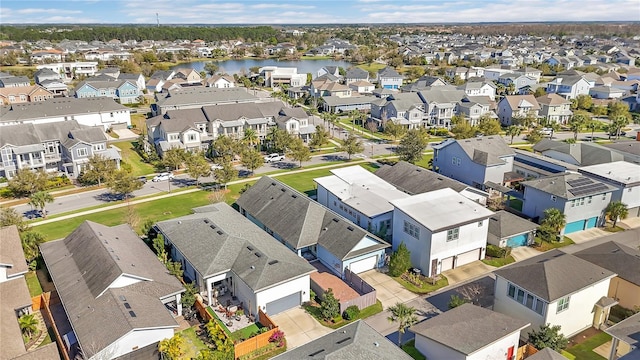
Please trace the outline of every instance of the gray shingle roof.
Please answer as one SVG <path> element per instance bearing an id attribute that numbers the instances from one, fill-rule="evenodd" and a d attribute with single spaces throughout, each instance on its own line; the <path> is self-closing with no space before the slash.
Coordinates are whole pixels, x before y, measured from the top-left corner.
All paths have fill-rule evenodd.
<path id="1" fill-rule="evenodd" d="M 530 356 L 526 358 L 529 360 L 567 360 L 564 356 L 557 352 L 549 348 L 545 348 Z"/>
<path id="2" fill-rule="evenodd" d="M 378 71 L 378 77 L 379 79 L 384 78 L 402 78 L 402 76 L 392 67 L 388 66 Z"/>
<path id="3" fill-rule="evenodd" d="M 515 151 L 511 148 L 508 145 L 502 137 L 498 136 L 486 136 L 470 139 L 456 140 L 448 139 L 440 144 L 436 145 L 439 148 L 443 148 L 452 144 L 457 143 L 467 155 L 473 161 L 481 165 L 487 166 L 504 164 L 506 162 L 500 158 L 504 157 L 515 156 Z"/>
<path id="4" fill-rule="evenodd" d="M 588 248 L 573 254 L 580 258 L 602 267 L 613 272 L 617 273 L 619 277 L 636 285 L 640 286 L 640 251 L 613 241 L 611 241 Z"/>
<path id="5" fill-rule="evenodd" d="M 315 271 L 314 267 L 301 258 L 225 203 L 219 203 L 194 209 L 195 213 L 181 218 L 160 222 L 156 226 L 165 236 L 185 257 L 204 278 L 231 270 L 245 282 L 255 292 Z"/>
<path id="6" fill-rule="evenodd" d="M 90 143 L 102 142 L 106 142 L 107 138 L 102 128 L 96 127 L 88 127 L 81 129 L 71 130 L 70 133 L 74 139 L 76 139 Z"/>
<path id="7" fill-rule="evenodd" d="M 100 97 L 94 98 L 54 98 L 39 102 L 34 102 L 15 104 L 0 107 L 0 121 L 21 121 L 49 117 L 66 116 L 115 111 L 129 111 L 126 107 L 117 103 L 113 99 Z"/>
<path id="8" fill-rule="evenodd" d="M 528 322 L 499 313 L 471 304 L 464 304 L 411 327 L 410 331 L 442 344 L 463 354 L 469 355 L 513 333 L 518 332 L 529 325 Z"/>
<path id="9" fill-rule="evenodd" d="M 610 162 L 620 161 L 624 161 L 624 156 L 599 144 L 584 142 L 572 144 L 564 142 L 548 139 L 543 139 L 533 147 L 533 151 L 544 153 L 545 151 L 552 150 L 568 155 L 574 159 L 578 165 L 586 166 Z"/>
<path id="10" fill-rule="evenodd" d="M 277 180 L 264 176 L 237 200 L 237 204 L 253 217 L 282 238 L 292 249 L 299 249 L 316 244 L 321 245 L 339 259 L 343 260 L 376 250 L 390 247 L 387 243 L 362 229 L 345 218 L 333 212 L 300 193 Z M 355 246 L 365 237 L 372 239 L 378 244 L 354 251 Z"/>
<path id="11" fill-rule="evenodd" d="M 31 306 L 31 297 L 25 280 L 22 276 L 8 281 L 0 282 L 0 332 L 3 336 L 0 336 L 0 346 L 1 350 L 0 355 L 0 359 L 11 359 L 26 353 L 26 351 L 24 343 L 15 310 Z"/>
<path id="12" fill-rule="evenodd" d="M 6 274 L 10 276 L 22 273 L 26 273 L 28 269 L 25 259 L 17 226 L 13 225 L 12 226 L 0 227 L 0 264 L 4 265 L 2 267 L 11 266 L 6 269 Z"/>
<path id="13" fill-rule="evenodd" d="M 614 187 L 594 179 L 579 174 L 571 173 L 565 173 L 561 174 L 557 174 L 523 182 L 521 184 L 526 187 L 530 187 L 565 199 L 571 199 L 611 192 L 615 190 Z"/>
<path id="14" fill-rule="evenodd" d="M 43 123 L 37 124 L 29 123 L 3 126 L 0 132 L 0 147 L 5 145 L 22 146 L 36 145 L 41 147 L 44 142 L 57 140 L 64 141 L 68 136 L 71 131 L 84 129 L 89 127 L 78 124 L 75 120 L 69 121 L 50 123 Z"/>
<path id="15" fill-rule="evenodd" d="M 447 177 L 424 168 L 402 161 L 401 161 L 392 166 L 385 165 L 375 171 L 375 175 L 392 184 L 400 190 L 413 195 L 445 188 L 450 188 L 458 192 L 462 191 L 467 188 L 467 185 Z"/>
<path id="16" fill-rule="evenodd" d="M 60 298 L 84 354 L 90 357 L 119 338 L 134 329 L 156 327 L 178 327 L 176 322 L 159 299 L 184 291 L 179 281 L 169 273 L 152 252 L 131 229 L 128 225 L 110 227 L 86 221 L 64 239 L 41 244 L 41 252 Z M 118 288 L 108 288 L 119 276 L 126 276 L 142 280 L 134 284 Z M 129 311 L 134 311 L 134 318 Z"/>
<path id="17" fill-rule="evenodd" d="M 529 232 L 536 229 L 539 225 L 503 210 L 500 210 L 490 217 L 488 230 L 489 234 L 493 235 L 499 239 L 502 239 Z"/>
<path id="18" fill-rule="evenodd" d="M 548 302 L 552 302 L 564 296 L 574 293 L 605 279 L 615 276 L 617 274 L 573 255 L 565 253 L 559 250 L 552 250 L 542 254 L 494 271 L 495 274 L 525 289 Z"/>
<path id="19" fill-rule="evenodd" d="M 204 106 L 202 110 L 209 121 L 222 120 L 222 121 L 237 120 L 243 117 L 251 119 L 270 117 L 277 117 L 279 113 L 285 106 L 281 101 L 272 101 L 274 102 L 260 103 L 226 104 L 215 105 L 211 106 Z"/>
<path id="20" fill-rule="evenodd" d="M 273 358 L 273 360 L 298 360 L 302 359 L 317 360 L 321 359 L 330 360 L 387 360 L 391 359 L 398 360 L 409 360 L 411 357 L 382 335 L 377 332 L 362 320 L 358 320 L 292 350 L 286 352 Z"/>
<path id="21" fill-rule="evenodd" d="M 157 103 L 159 107 L 199 104 L 206 105 L 220 103 L 229 103 L 248 102 L 257 101 L 256 97 L 250 94 L 242 88 L 227 88 L 199 87 L 189 87 L 169 92 L 165 97 L 158 99 Z"/>
<path id="22" fill-rule="evenodd" d="M 605 332 L 627 343 L 628 344 L 638 348 L 640 344 L 640 312 L 612 326 L 605 330 Z M 631 357 L 630 359 L 636 359 L 635 357 Z"/>
<path id="23" fill-rule="evenodd" d="M 368 79 L 369 75 L 367 71 L 358 67 L 352 67 L 346 70 L 345 78 L 350 79 Z"/>

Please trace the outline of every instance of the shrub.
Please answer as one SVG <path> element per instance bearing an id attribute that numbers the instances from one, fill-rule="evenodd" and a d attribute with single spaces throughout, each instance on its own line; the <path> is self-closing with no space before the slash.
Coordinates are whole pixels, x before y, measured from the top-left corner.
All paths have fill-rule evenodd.
<path id="1" fill-rule="evenodd" d="M 360 310 L 357 305 L 352 305 L 348 307 L 347 308 L 343 313 L 343 318 L 347 320 L 352 320 L 356 319 L 359 315 L 360 314 Z"/>
<path id="2" fill-rule="evenodd" d="M 269 342 L 273 342 L 276 343 L 278 347 L 280 347 L 284 346 L 284 332 L 280 331 L 282 330 L 277 330 L 270 336 L 269 341 Z"/>
<path id="3" fill-rule="evenodd" d="M 325 320 L 329 320 L 334 318 L 340 315 L 339 300 L 335 298 L 335 297 L 331 288 L 329 288 L 324 294 L 322 298 L 321 305 L 321 312 L 322 316 Z"/>
<path id="4" fill-rule="evenodd" d="M 401 243 L 395 252 L 391 255 L 389 263 L 389 275 L 393 277 L 397 277 L 401 275 L 408 270 L 411 266 L 410 251 L 406 247 L 405 243 Z"/>
<path id="5" fill-rule="evenodd" d="M 486 255 L 487 255 L 494 258 L 505 258 L 511 254 L 511 249 L 512 248 L 508 247 L 501 248 L 495 245 L 489 244 L 488 244 L 486 248 Z"/>
<path id="6" fill-rule="evenodd" d="M 457 295 L 451 295 L 450 298 L 450 300 L 448 304 L 448 308 L 451 309 L 455 308 L 464 304 L 468 302 L 466 299 L 461 297 Z"/>
<path id="7" fill-rule="evenodd" d="M 398 161 L 397 159 L 388 159 L 385 158 L 377 160 L 377 162 L 383 165 L 388 165 L 392 166 L 399 162 Z"/>
<path id="8" fill-rule="evenodd" d="M 448 136 L 449 134 L 449 133 L 448 129 L 444 128 L 437 128 L 433 129 L 433 128 L 429 130 L 429 134 L 431 135 L 438 136 Z"/>

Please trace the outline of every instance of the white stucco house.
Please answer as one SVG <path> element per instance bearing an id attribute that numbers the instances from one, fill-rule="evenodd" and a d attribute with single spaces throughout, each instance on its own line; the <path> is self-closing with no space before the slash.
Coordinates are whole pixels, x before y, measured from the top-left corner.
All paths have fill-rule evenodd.
<path id="1" fill-rule="evenodd" d="M 166 244 L 171 246 L 171 258 L 181 263 L 186 278 L 194 282 L 203 293 L 208 304 L 215 304 L 216 290 L 223 287 L 239 299 L 250 313 L 257 316 L 259 308 L 271 316 L 309 301 L 310 274 L 317 270 L 303 259 L 297 256 L 224 202 L 211 205 L 194 209 L 194 214 L 156 224 L 157 231 L 164 236 Z"/>
<path id="2" fill-rule="evenodd" d="M 447 188 L 391 201 L 394 207 L 393 218 L 393 248 L 395 251 L 402 242 L 411 253 L 411 262 L 413 266 L 421 269 L 422 273 L 428 276 L 434 276 L 444 271 L 458 267 L 484 258 L 487 240 L 489 217 L 493 215 L 492 211 L 451 189 Z"/>
<path id="3" fill-rule="evenodd" d="M 598 327 L 606 321 L 610 307 L 618 303 L 614 300 L 607 297 L 610 281 L 616 274 L 599 266 L 559 250 L 553 250 L 495 271 L 496 278 L 494 293 L 494 311 L 527 321 L 531 324 L 526 330 L 536 329 L 545 324 L 559 325 L 563 334 L 569 337 L 592 326 Z"/>
<path id="4" fill-rule="evenodd" d="M 410 327 L 410 331 L 415 334 L 415 348 L 429 359 L 451 359 L 474 360 L 497 359 L 513 359 L 518 350 L 521 331 L 530 325 L 527 321 L 499 313 L 471 304 L 464 304 Z"/>

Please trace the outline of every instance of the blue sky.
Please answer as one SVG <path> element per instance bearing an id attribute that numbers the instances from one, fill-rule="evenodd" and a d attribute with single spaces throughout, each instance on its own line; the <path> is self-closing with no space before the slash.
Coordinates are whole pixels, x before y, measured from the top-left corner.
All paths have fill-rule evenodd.
<path id="1" fill-rule="evenodd" d="M 46 1 L 24 0 L 0 0 L 0 23 L 125 23 L 129 24 L 156 23 L 156 11 L 162 24 L 274 24 L 378 23 L 463 22 L 530 21 L 640 21 L 640 2 L 636 0 L 442 0 L 346 0 L 342 1 L 328 0 L 284 0 L 280 1 L 262 0 L 229 1 L 219 0 L 52 0 Z"/>

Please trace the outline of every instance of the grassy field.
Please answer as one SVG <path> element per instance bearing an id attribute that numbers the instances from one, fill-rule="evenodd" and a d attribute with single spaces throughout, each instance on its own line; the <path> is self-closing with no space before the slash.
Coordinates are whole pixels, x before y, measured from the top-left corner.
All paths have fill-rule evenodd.
<path id="1" fill-rule="evenodd" d="M 129 141 L 125 142 L 117 142 L 113 144 L 121 150 L 122 161 L 132 166 L 132 175 L 136 176 L 140 176 L 150 174 L 156 172 L 153 166 L 149 164 L 144 162 L 137 152 L 135 151 L 133 141 Z"/>
<path id="2" fill-rule="evenodd" d="M 611 336 L 608 334 L 604 332 L 597 334 L 579 344 L 565 350 L 569 353 L 575 356 L 576 359 L 585 360 L 604 360 L 605 358 L 601 356 L 594 352 L 593 353 L 593 349 L 611 340 Z"/>
<path id="3" fill-rule="evenodd" d="M 565 236 L 562 241 L 555 241 L 551 242 L 545 241 L 537 237 L 535 238 L 536 250 L 543 251 L 543 252 L 557 248 L 559 248 L 573 244 L 574 244 L 574 241 L 569 238 Z"/>
<path id="4" fill-rule="evenodd" d="M 207 345 L 196 335 L 194 328 L 189 328 L 177 333 L 185 339 L 185 345 L 186 351 L 183 355 L 185 359 L 194 359 L 198 354 L 201 350 L 208 349 Z"/>
<path id="5" fill-rule="evenodd" d="M 429 167 L 429 162 L 433 157 L 433 153 L 428 154 L 424 155 L 422 159 L 416 163 L 416 165 L 427 169 L 431 169 L 430 165 Z"/>
<path id="6" fill-rule="evenodd" d="M 141 113 L 133 113 L 135 114 L 131 114 L 131 123 L 133 127 L 134 125 L 134 130 L 141 132 L 142 132 L 145 127 L 145 125 L 146 115 Z"/>
<path id="7" fill-rule="evenodd" d="M 245 340 L 250 338 L 252 334 L 258 333 L 261 326 L 262 325 L 258 324 L 254 323 L 242 329 L 240 329 L 232 333 L 231 336 L 232 340 L 239 340 L 243 339 Z"/>
<path id="8" fill-rule="evenodd" d="M 432 285 L 431 282 L 426 281 L 419 287 L 405 280 L 400 277 L 393 277 L 394 281 L 395 280 L 403 286 L 408 290 L 414 293 L 419 294 L 425 294 L 430 293 L 443 287 L 448 285 L 448 279 L 444 276 L 440 274 L 440 279 L 436 281 L 435 285 Z"/>
<path id="9" fill-rule="evenodd" d="M 383 307 L 381 302 L 377 300 L 376 304 L 372 305 L 361 310 L 359 314 L 356 319 L 350 320 L 346 320 L 341 318 L 341 320 L 335 323 L 325 321 L 322 317 L 320 305 L 303 305 L 304 309 L 324 326 L 334 329 L 337 329 L 341 327 L 359 319 L 365 319 L 369 317 L 379 313 L 383 311 Z"/>
<path id="10" fill-rule="evenodd" d="M 482 260 L 482 262 L 488 265 L 496 267 L 499 267 L 515 262 L 515 259 L 510 255 L 505 258 L 494 258 L 488 257 Z"/>
<path id="11" fill-rule="evenodd" d="M 38 279 L 35 271 L 29 271 L 25 276 L 30 295 L 32 297 L 38 296 L 39 295 L 43 293 L 43 290 L 40 283 Z"/>
<path id="12" fill-rule="evenodd" d="M 426 357 L 418 351 L 415 347 L 415 340 L 411 340 L 405 344 L 401 347 L 403 351 L 413 358 L 415 360 L 426 360 Z"/>
<path id="13" fill-rule="evenodd" d="M 380 70 L 386 67 L 387 65 L 379 63 L 374 63 L 376 62 L 368 64 L 361 64 L 356 66 L 368 72 L 376 72 L 376 73 Z"/>

